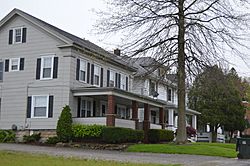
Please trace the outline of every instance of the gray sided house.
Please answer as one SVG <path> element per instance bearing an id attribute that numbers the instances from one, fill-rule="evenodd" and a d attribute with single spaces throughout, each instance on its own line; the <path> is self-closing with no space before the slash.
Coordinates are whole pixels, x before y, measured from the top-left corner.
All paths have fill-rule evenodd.
<path id="1" fill-rule="evenodd" d="M 57 122 L 63 107 L 68 104 L 72 110 L 73 122 L 85 124 L 97 124 L 101 125 L 125 127 L 134 129 L 143 128 L 146 132 L 150 126 L 150 121 L 154 122 L 159 128 L 166 128 L 166 118 L 172 123 L 174 116 L 166 115 L 169 109 L 176 108 L 176 103 L 167 102 L 167 93 L 166 89 L 162 90 L 159 83 L 158 89 L 159 97 L 152 97 L 151 94 L 142 92 L 141 88 L 148 89 L 150 84 L 148 79 L 140 80 L 137 74 L 139 70 L 138 65 L 129 61 L 125 61 L 121 56 L 117 55 L 120 52 L 116 50 L 115 54 L 108 52 L 89 41 L 80 38 L 55 27 L 18 9 L 14 9 L 0 21 L 0 129 L 10 129 L 15 125 L 19 131 L 55 131 Z M 144 83 L 137 87 L 138 82 L 142 81 Z M 194 116 L 198 112 L 191 111 Z M 164 85 L 169 82 L 164 81 Z"/>

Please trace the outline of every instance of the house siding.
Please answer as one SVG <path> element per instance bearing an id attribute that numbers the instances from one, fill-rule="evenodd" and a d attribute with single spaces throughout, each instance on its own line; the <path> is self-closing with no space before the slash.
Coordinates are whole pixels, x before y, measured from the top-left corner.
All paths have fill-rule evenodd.
<path id="1" fill-rule="evenodd" d="M 69 81 L 69 69 L 70 67 L 69 58 L 64 56 L 70 55 L 70 50 L 64 49 L 60 49 L 56 46 L 64 44 L 63 42 L 53 37 L 48 33 L 19 16 L 14 16 L 8 23 L 1 27 L 0 32 L 0 58 L 3 62 L 5 59 L 16 58 L 25 58 L 24 63 L 24 71 L 4 72 L 3 77 L 3 82 L 0 83 L 0 94 L 2 102 L 1 106 L 0 123 L 0 129 L 10 129 L 13 124 L 17 125 L 19 129 L 27 127 L 30 129 L 55 129 L 56 123 L 63 106 L 69 103 L 69 98 L 70 94 L 69 87 L 70 82 Z M 27 96 L 31 96 L 34 95 L 54 95 L 53 112 L 53 118 L 33 119 L 26 119 L 27 101 Z M 36 80 L 36 63 L 38 58 L 47 54 L 53 54 L 59 58 L 57 79 L 45 80 Z M 26 43 L 8 45 L 8 35 L 9 29 L 20 26 L 27 27 L 27 34 Z"/>

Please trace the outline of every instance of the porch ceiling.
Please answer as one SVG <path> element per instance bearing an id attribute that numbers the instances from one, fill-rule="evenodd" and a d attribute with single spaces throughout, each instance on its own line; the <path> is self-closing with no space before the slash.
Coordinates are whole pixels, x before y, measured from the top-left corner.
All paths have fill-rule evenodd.
<path id="1" fill-rule="evenodd" d="M 151 98 L 146 96 L 140 95 L 130 92 L 129 92 L 119 89 L 112 87 L 105 87 L 101 88 L 91 87 L 87 87 L 83 88 L 80 88 L 72 89 L 73 96 L 101 96 L 112 95 L 126 99 L 133 101 L 132 100 L 142 103 L 147 103 L 152 106 L 159 107 L 164 107 L 166 106 L 166 102 L 156 99 Z"/>

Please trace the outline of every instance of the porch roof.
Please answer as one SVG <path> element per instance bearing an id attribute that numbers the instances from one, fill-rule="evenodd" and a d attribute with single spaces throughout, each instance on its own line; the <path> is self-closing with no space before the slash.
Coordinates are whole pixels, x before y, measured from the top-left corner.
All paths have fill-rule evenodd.
<path id="1" fill-rule="evenodd" d="M 70 90 L 73 92 L 73 96 L 99 96 L 112 95 L 123 98 L 136 101 L 142 103 L 147 103 L 152 106 L 159 107 L 166 107 L 166 102 L 165 102 L 161 100 L 155 99 L 142 95 L 137 94 L 123 90 L 113 87 L 99 87 L 101 88 L 93 87 L 85 87 L 83 88 L 79 87 L 81 88 L 77 88 Z"/>
<path id="2" fill-rule="evenodd" d="M 186 107 L 186 113 L 198 115 L 201 114 L 201 113 L 192 109 Z M 172 105 L 167 104 L 166 108 L 174 109 L 178 109 L 178 106 L 176 104 L 172 104 Z"/>

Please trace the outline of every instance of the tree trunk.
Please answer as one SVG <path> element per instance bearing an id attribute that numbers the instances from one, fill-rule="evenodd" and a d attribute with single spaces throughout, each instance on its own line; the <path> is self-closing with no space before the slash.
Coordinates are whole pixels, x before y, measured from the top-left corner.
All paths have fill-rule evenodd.
<path id="1" fill-rule="evenodd" d="M 185 54 L 184 50 L 185 38 L 184 11 L 184 0 L 179 0 L 179 12 L 178 35 L 178 81 L 178 127 L 176 141 L 177 144 L 185 143 L 187 138 L 186 134 L 185 109 Z"/>

